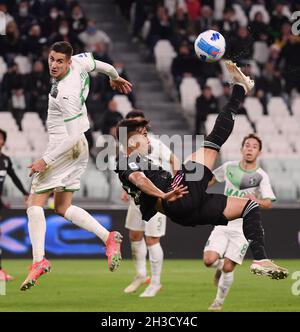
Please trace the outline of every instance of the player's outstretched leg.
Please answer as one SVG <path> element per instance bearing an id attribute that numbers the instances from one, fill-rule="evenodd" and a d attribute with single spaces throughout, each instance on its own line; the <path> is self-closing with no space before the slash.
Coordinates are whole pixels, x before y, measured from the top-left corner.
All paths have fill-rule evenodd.
<path id="1" fill-rule="evenodd" d="M 268 258 L 265 251 L 264 234 L 264 230 L 261 223 L 261 215 L 260 211 L 259 206 L 256 202 L 249 200 L 246 205 L 243 212 L 243 231 L 248 241 L 250 241 L 250 248 L 253 254 L 254 260 L 250 268 L 251 272 L 258 275 L 266 275 L 274 279 L 283 279 L 287 278 L 288 274 L 288 270 L 277 265 Z"/>
<path id="2" fill-rule="evenodd" d="M 78 206 L 71 205 L 65 210 L 59 211 L 59 207 L 56 206 L 56 209 L 59 214 L 64 216 L 68 220 L 74 224 L 88 231 L 94 233 L 98 237 L 105 243 L 106 247 L 106 255 L 108 258 L 108 264 L 109 270 L 113 272 L 118 268 L 120 264 L 122 259 L 121 255 L 121 251 L 122 235 L 118 232 L 114 231 L 110 232 L 106 229 L 94 218 L 86 211 Z"/>
<path id="3" fill-rule="evenodd" d="M 228 139 L 233 129 L 235 117 L 237 115 L 239 107 L 246 94 L 250 92 L 254 86 L 254 81 L 250 79 L 250 77 L 244 75 L 238 67 L 232 61 L 227 61 L 225 64 L 232 78 L 233 84 L 234 84 L 231 97 L 229 101 L 218 115 L 212 131 L 206 138 L 201 149 L 195 152 L 190 156 L 187 159 L 204 165 L 210 169 L 212 169 L 219 152 L 222 146 Z M 204 153 L 202 152 L 204 147 Z"/>
<path id="4" fill-rule="evenodd" d="M 259 275 L 265 275 L 270 277 L 273 279 L 285 279 L 288 275 L 288 270 L 275 264 L 275 263 L 268 259 L 265 249 L 264 238 L 264 231 L 261 222 L 261 215 L 259 205 L 254 201 L 248 200 L 245 205 L 245 200 L 233 197 L 228 197 L 227 204 L 224 213 L 225 217 L 229 220 L 233 220 L 242 217 L 243 219 L 243 231 L 245 238 L 249 241 L 249 245 L 253 255 L 254 260 L 250 269 L 252 273 Z M 240 208 L 243 205 L 242 212 Z"/>

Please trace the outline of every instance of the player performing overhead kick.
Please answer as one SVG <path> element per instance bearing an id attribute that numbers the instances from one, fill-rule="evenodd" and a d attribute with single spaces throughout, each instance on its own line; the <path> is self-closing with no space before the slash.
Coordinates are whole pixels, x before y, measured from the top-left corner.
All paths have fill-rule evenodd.
<path id="1" fill-rule="evenodd" d="M 89 128 L 89 124 L 85 102 L 89 91 L 89 72 L 94 71 L 110 76 L 110 84 L 112 88 L 126 94 L 131 92 L 132 84 L 120 77 L 114 67 L 101 61 L 95 61 L 91 53 L 83 53 L 72 57 L 73 51 L 72 46 L 66 42 L 56 42 L 50 49 L 48 60 L 50 74 L 52 78 L 52 86 L 49 98 L 47 126 L 49 135 L 49 141 L 46 151 L 41 159 L 30 165 L 30 176 L 34 175 L 29 200 L 29 207 L 27 211 L 29 234 L 32 245 L 33 255 L 33 263 L 30 268 L 29 274 L 21 286 L 21 290 L 26 290 L 35 284 L 37 280 L 41 275 L 50 271 L 50 262 L 44 258 L 45 252 L 45 239 L 46 225 L 43 207 L 49 195 L 54 191 L 54 203 L 56 212 L 74 224 L 93 233 L 106 244 L 106 252 L 109 268 L 113 272 L 119 266 L 121 259 L 120 249 L 122 238 L 121 234 L 117 232 L 110 232 L 102 226 L 88 213 L 80 207 L 72 205 L 73 192 L 80 189 L 80 178 L 85 170 L 88 160 L 88 145 L 84 134 Z"/>
<path id="2" fill-rule="evenodd" d="M 127 129 L 127 137 L 119 136 L 120 143 L 127 147 L 127 153 L 119 158 L 116 170 L 125 190 L 135 199 L 135 203 L 139 205 L 144 220 L 149 220 L 159 211 L 168 216 L 174 222 L 186 226 L 191 226 L 208 224 L 217 225 L 227 225 L 228 221 L 243 217 L 243 232 L 246 239 L 250 242 L 254 260 L 250 269 L 255 273 L 270 275 L 274 278 L 281 279 L 286 278 L 288 274 L 287 270 L 278 266 L 267 258 L 264 243 L 264 233 L 261 223 L 261 216 L 258 204 L 253 200 L 245 198 L 229 197 L 222 194 L 211 194 L 205 193 L 209 182 L 213 177 L 212 170 L 220 148 L 225 143 L 232 131 L 234 124 L 234 119 L 240 104 L 246 93 L 250 92 L 254 85 L 253 81 L 242 73 L 238 67 L 231 61 L 226 61 L 226 66 L 232 78 L 234 84 L 231 99 L 218 116 L 212 132 L 207 136 L 202 148 L 193 153 L 188 157 L 183 165 L 182 170 L 178 172 L 173 179 L 170 173 L 165 171 L 159 167 L 155 169 L 146 155 L 148 150 L 147 121 L 122 120 L 119 124 L 119 129 Z M 191 176 L 199 167 L 203 172 L 201 179 L 193 180 Z"/>

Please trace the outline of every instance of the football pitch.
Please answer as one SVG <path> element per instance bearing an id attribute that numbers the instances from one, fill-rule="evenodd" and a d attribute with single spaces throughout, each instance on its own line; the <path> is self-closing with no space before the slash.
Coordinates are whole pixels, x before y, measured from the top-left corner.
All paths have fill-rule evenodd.
<path id="1" fill-rule="evenodd" d="M 83 260 L 52 260 L 52 272 L 40 278 L 39 285 L 26 292 L 19 291 L 19 286 L 26 276 L 29 260 L 5 260 L 4 266 L 16 279 L 7 284 L 6 295 L 0 297 L 0 311 L 50 311 L 67 312 L 78 311 L 111 312 L 117 311 L 122 312 L 142 311 L 147 312 L 189 312 L 207 311 L 217 291 L 212 282 L 214 270 L 205 268 L 200 260 L 167 260 L 164 264 L 162 282 L 163 288 L 155 298 L 138 298 L 143 288 L 136 293 L 128 295 L 122 291 L 127 286 L 134 276 L 133 263 L 129 260 L 123 261 L 119 270 L 113 273 L 108 271 L 106 260 Z M 272 280 L 266 277 L 260 277 L 250 274 L 249 269 L 250 261 L 245 261 L 243 265 L 236 270 L 234 283 L 222 311 L 300 311 L 300 295 L 293 295 L 292 286 L 296 281 L 291 278 L 293 272 L 300 271 L 300 260 L 275 260 L 278 264 L 288 268 L 291 275 L 285 280 Z M 300 292 L 300 285 L 295 284 L 293 288 Z"/>

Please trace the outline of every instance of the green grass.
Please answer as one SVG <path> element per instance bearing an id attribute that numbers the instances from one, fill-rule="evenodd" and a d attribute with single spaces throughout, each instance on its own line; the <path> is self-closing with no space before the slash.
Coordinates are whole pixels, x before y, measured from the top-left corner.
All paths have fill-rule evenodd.
<path id="1" fill-rule="evenodd" d="M 41 277 L 39 285 L 26 292 L 19 291 L 19 287 L 26 275 L 28 262 L 24 260 L 8 260 L 4 262 L 6 269 L 15 277 L 14 281 L 8 283 L 6 296 L 0 296 L 0 311 L 94 311 L 98 312 L 121 311 L 127 312 L 136 311 L 156 312 L 163 311 L 205 311 L 215 296 L 216 290 L 212 283 L 214 270 L 205 268 L 200 260 L 165 260 L 162 281 L 164 289 L 154 298 L 139 298 L 138 295 L 142 290 L 135 294 L 128 295 L 122 292 L 134 276 L 133 262 L 124 260 L 119 270 L 113 273 L 108 272 L 106 260 L 52 260 L 52 273 Z M 291 274 L 288 279 L 278 281 L 252 275 L 249 271 L 249 260 L 237 269 L 233 286 L 224 306 L 224 311 L 300 311 L 300 296 L 292 295 L 291 288 L 295 280 L 291 279 L 292 272 L 300 270 L 300 260 L 282 260 L 276 262 L 290 269 Z"/>

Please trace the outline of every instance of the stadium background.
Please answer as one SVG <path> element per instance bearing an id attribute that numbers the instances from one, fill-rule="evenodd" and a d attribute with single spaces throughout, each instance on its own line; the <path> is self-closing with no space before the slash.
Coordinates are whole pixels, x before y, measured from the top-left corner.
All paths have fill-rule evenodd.
<path id="1" fill-rule="evenodd" d="M 270 176 L 278 200 L 273 209 L 263 213 L 266 232 L 267 248 L 273 258 L 300 258 L 300 225 L 299 221 L 300 175 L 300 65 L 300 37 L 292 34 L 292 13 L 300 8 L 300 1 L 178 0 L 153 1 L 147 0 L 85 0 L 77 1 L 57 0 L 33 1 L 19 0 L 0 1 L 0 11 L 6 13 L 6 35 L 0 37 L 0 127 L 9 133 L 5 151 L 12 158 L 17 173 L 29 190 L 30 184 L 27 167 L 30 162 L 41 155 L 47 142 L 45 124 L 49 86 L 47 54 L 50 45 L 57 40 L 68 40 L 74 46 L 75 52 L 92 51 L 96 59 L 114 64 L 121 75 L 133 82 L 133 93 L 127 97 L 117 94 L 110 89 L 106 78 L 100 75 L 91 77 L 91 87 L 87 105 L 92 129 L 86 134 L 90 144 L 90 161 L 82 183 L 82 190 L 75 194 L 75 202 L 95 214 L 109 227 L 116 228 L 124 233 L 124 258 L 130 257 L 127 233 L 124 229 L 126 206 L 121 200 L 121 188 L 113 171 L 98 171 L 95 161 L 103 143 L 102 134 L 114 134 L 116 124 L 133 107 L 143 110 L 150 120 L 155 134 L 182 135 L 204 134 L 209 131 L 221 107 L 226 103 L 230 90 L 222 61 L 214 64 L 200 63 L 193 53 L 193 42 L 200 31 L 207 29 L 219 30 L 225 36 L 227 43 L 226 57 L 235 61 L 256 80 L 256 87 L 252 94 L 246 98 L 240 110 L 232 136 L 224 146 L 219 162 L 240 158 L 239 151 L 241 139 L 250 132 L 256 132 L 263 139 L 263 155 L 260 162 Z M 5 258 L 30 258 L 30 251 L 25 212 L 22 196 L 7 177 L 2 199 L 8 207 L 1 212 L 1 228 L 4 235 L 1 244 Z M 63 222 L 49 208 L 47 212 L 48 222 L 47 246 L 50 257 L 95 257 L 104 256 L 104 250 L 89 234 Z M 184 228 L 168 223 L 167 234 L 162 243 L 167 258 L 200 258 L 210 227 Z M 214 189 L 220 192 L 222 185 Z"/>

